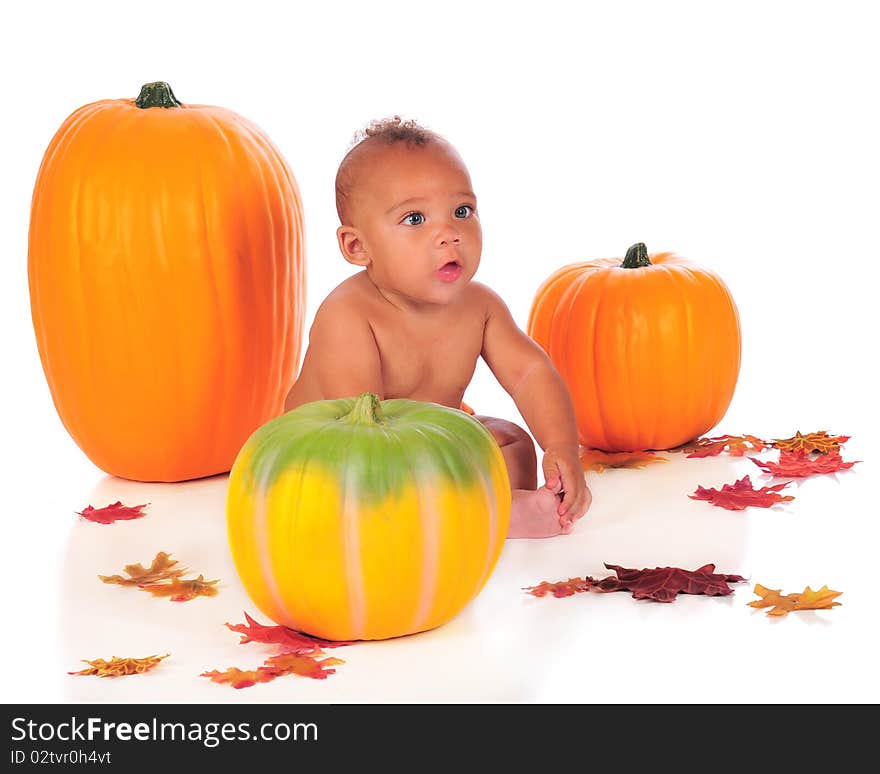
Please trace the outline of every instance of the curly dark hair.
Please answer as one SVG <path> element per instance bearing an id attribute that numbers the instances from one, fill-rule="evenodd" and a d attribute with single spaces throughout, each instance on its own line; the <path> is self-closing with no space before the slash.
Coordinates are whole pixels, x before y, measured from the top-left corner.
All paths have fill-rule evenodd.
<path id="1" fill-rule="evenodd" d="M 354 135 L 348 151 L 339 166 L 335 180 L 336 207 L 341 223 L 345 224 L 348 216 L 347 207 L 356 179 L 358 149 L 368 142 L 389 145 L 404 143 L 411 146 L 420 147 L 443 139 L 439 134 L 421 125 L 413 119 L 405 120 L 398 115 L 374 120 L 366 127 L 357 131 Z"/>

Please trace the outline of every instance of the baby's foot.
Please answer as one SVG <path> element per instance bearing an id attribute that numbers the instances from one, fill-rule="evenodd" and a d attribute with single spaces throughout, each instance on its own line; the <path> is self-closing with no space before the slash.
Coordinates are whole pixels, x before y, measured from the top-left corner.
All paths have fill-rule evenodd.
<path id="1" fill-rule="evenodd" d="M 507 538 L 543 538 L 572 532 L 573 524 L 562 525 L 557 511 L 561 500 L 561 495 L 552 492 L 545 485 L 535 490 L 513 490 L 512 497 L 510 526 L 507 534 Z"/>

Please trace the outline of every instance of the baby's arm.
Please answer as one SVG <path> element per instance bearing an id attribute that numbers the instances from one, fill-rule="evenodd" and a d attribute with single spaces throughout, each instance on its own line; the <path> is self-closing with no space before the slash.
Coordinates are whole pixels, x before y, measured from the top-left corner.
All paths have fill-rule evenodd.
<path id="1" fill-rule="evenodd" d="M 582 516 L 588 506 L 590 497 L 584 479 L 583 469 L 578 456 L 579 447 L 574 407 L 566 385 L 548 357 L 538 344 L 518 328 L 503 300 L 492 290 L 484 286 L 488 307 L 484 334 L 482 356 L 495 377 L 513 399 L 524 420 L 544 452 L 542 467 L 547 487 L 564 488 L 566 493 L 559 514 L 573 520 Z"/>
<path id="2" fill-rule="evenodd" d="M 368 320 L 356 306 L 343 299 L 325 301 L 318 310 L 309 332 L 309 342 L 298 380 L 306 382 L 309 400 L 323 400 L 357 396 L 364 392 L 375 392 L 380 399 L 384 399 L 381 361 L 378 346 Z M 296 384 L 290 395 L 298 389 Z"/>

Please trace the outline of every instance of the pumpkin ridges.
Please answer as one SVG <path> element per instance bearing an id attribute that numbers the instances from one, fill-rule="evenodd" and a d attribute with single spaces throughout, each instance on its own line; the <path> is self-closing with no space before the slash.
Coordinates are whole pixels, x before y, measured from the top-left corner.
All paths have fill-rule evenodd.
<path id="1" fill-rule="evenodd" d="M 214 249 L 204 238 L 190 255 L 199 255 L 192 267 L 180 264 L 181 247 L 156 237 L 163 185 L 152 180 L 164 154 L 182 159 L 164 178 L 173 182 L 192 174 L 184 183 L 197 193 L 204 190 L 204 173 L 197 168 L 209 159 L 211 139 L 187 126 L 208 111 L 223 115 L 223 109 L 206 106 L 138 109 L 132 100 L 102 100 L 74 111 L 57 132 L 44 157 L 34 194 L 29 242 L 29 270 L 35 331 L 47 379 L 60 419 L 79 446 L 101 469 L 123 477 L 152 480 L 177 480 L 224 472 L 250 430 L 282 407 L 287 384 L 293 383 L 304 310 L 298 307 L 294 318 L 286 301 L 305 297 L 294 272 L 303 272 L 301 241 L 289 238 L 302 213 L 285 221 L 285 213 L 302 202 L 282 181 L 292 179 L 288 169 L 276 178 L 266 170 L 275 154 L 239 153 L 240 169 L 226 166 L 218 197 L 228 199 L 235 182 L 244 177 L 243 191 L 261 186 L 261 196 L 252 202 L 239 200 L 227 209 L 235 218 L 239 210 L 270 243 L 270 249 L 258 250 L 224 264 L 206 255 Z M 212 271 L 235 271 L 235 264 L 266 261 L 251 292 L 237 288 L 242 310 L 234 327 L 243 328 L 242 315 L 265 319 L 252 340 L 213 343 L 194 329 L 201 326 L 217 333 L 217 310 L 199 302 L 210 290 Z M 160 229 L 168 236 L 173 219 L 182 224 L 182 237 L 205 230 L 204 209 L 186 223 L 186 211 L 167 197 L 166 218 Z M 107 186 L 130 191 L 131 201 L 108 205 Z M 225 374 L 216 364 L 224 343 L 233 347 Z M 224 416 L 218 418 L 217 409 L 227 392 L 238 390 Z M 132 192 L 142 187 L 154 193 L 152 209 Z M 53 260 L 65 262 L 66 271 L 46 273 Z M 83 205 L 85 221 L 70 212 L 75 200 Z M 109 134 L 104 144 L 89 139 L 85 132 Z M 72 226 L 63 234 L 64 219 L 83 226 L 79 235 Z M 145 334 L 147 345 L 133 346 L 138 330 Z M 271 303 L 254 304 L 253 296 L 266 293 Z M 192 319 L 197 306 L 203 308 L 201 323 Z M 130 280 L 123 277 L 124 262 L 131 263 Z M 265 204 L 274 180 L 281 186 Z M 137 291 L 116 292 L 128 281 Z M 241 393 L 254 397 L 250 411 Z M 165 274 L 179 279 L 163 283 L 158 278 Z M 277 222 L 268 225 L 264 212 L 270 212 Z M 103 344 L 122 341 L 115 352 Z M 153 260 L 146 276 L 138 268 Z M 179 380 L 169 395 L 168 384 L 176 376 Z M 188 323 L 173 325 L 175 313 Z M 137 313 L 141 297 L 151 300 Z M 271 318 L 271 306 L 279 308 L 276 321 Z M 154 420 L 164 404 L 164 421 Z M 148 463 L 154 467 L 149 474 L 139 469 Z M 210 433 L 217 433 L 218 442 L 208 443 Z M 132 140 L 124 154 L 122 138 Z M 163 269 L 161 250 L 169 253 Z M 148 329 L 158 314 L 160 324 Z M 121 232 L 114 242 L 114 224 Z M 127 318 L 132 329 L 124 336 Z M 247 144 L 259 147 L 255 136 Z M 155 254 L 145 262 L 148 248 Z"/>

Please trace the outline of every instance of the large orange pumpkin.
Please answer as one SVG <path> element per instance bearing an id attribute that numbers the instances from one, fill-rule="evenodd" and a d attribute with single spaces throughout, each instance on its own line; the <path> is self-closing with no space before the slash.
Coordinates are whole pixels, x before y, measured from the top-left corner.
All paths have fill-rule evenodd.
<path id="1" fill-rule="evenodd" d="M 295 178 L 277 148 L 257 125 L 223 107 L 179 103 L 165 82 L 144 85 L 139 98 L 101 100 L 79 108 L 62 123 L 44 155 L 34 189 L 29 234 L 29 282 L 32 317 L 41 361 L 55 407 L 66 429 L 88 457 L 105 472 L 138 481 L 177 481 L 228 472 L 241 445 L 256 428 L 280 412 L 298 366 L 303 329 L 305 282 L 302 206 Z"/>
<path id="2" fill-rule="evenodd" d="M 727 285 L 713 272 L 669 251 L 648 255 L 644 243 L 632 245 L 625 258 L 607 258 L 571 264 L 558 269 L 538 288 L 530 312 L 526 332 L 545 350 L 570 391 L 575 406 L 580 442 L 585 446 L 613 452 L 673 448 L 706 432 L 720 421 L 732 399 L 740 368 L 741 336 L 738 311 Z"/>

